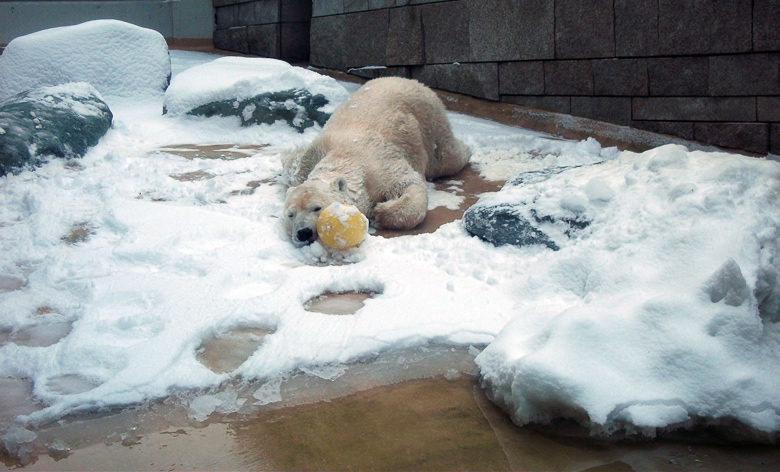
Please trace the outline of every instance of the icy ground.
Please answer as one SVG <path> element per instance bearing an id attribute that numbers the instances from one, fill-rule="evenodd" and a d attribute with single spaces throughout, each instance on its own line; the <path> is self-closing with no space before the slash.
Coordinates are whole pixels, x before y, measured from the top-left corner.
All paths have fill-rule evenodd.
<path id="1" fill-rule="evenodd" d="M 622 429 L 654 435 L 656 428 L 693 426 L 698 418 L 714 424 L 738 421 L 762 432 L 780 431 L 780 335 L 777 325 L 780 208 L 780 164 L 766 160 L 664 147 L 639 155 L 602 147 L 595 140 L 567 141 L 462 115 L 450 114 L 456 135 L 474 149 L 473 163 L 487 179 L 509 179 L 523 171 L 582 165 L 555 178 L 497 194 L 508 200 L 523 197 L 516 192 L 538 192 L 538 204 L 549 212 L 574 211 L 589 215 L 594 222 L 556 252 L 543 247 L 495 247 L 467 234 L 456 221 L 431 234 L 386 239 L 371 235 L 360 247 L 333 258 L 318 245 L 297 249 L 290 243 L 279 218 L 286 188 L 273 182 L 281 173 L 280 152 L 314 139 L 316 129 L 300 134 L 286 125 L 240 127 L 237 119 L 162 116 L 162 95 L 155 102 L 108 101 L 115 115 L 113 128 L 83 159 L 71 162 L 54 160 L 39 170 L 0 178 L 0 377 L 29 382 L 41 409 L 0 423 L 0 436 L 7 444 L 33 440 L 37 426 L 76 412 L 137 403 L 242 378 L 266 382 L 254 396 L 260 403 L 278 400 L 279 379 L 298 369 L 334 379 L 344 372 L 342 364 L 368 359 L 382 352 L 431 344 L 489 347 L 477 358 L 489 393 L 520 423 L 570 416 L 600 434 Z M 250 328 L 270 331 L 256 351 L 233 372 L 214 372 L 197 360 L 199 346 L 215 334 Z M 376 292 L 354 316 L 333 316 L 305 311 L 306 302 L 328 290 Z M 180 144 L 269 145 L 242 159 L 190 159 L 160 151 Z M 215 58 L 205 54 L 171 51 L 173 74 Z M 195 416 L 208 415 L 222 400 L 204 396 Z M 433 195 L 432 201 L 451 203 L 459 198 L 455 187 L 449 196 Z"/>

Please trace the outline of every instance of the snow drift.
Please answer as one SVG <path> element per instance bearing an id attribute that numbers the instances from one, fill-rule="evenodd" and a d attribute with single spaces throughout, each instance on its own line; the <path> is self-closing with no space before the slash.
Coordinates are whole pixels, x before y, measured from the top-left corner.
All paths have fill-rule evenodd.
<path id="1" fill-rule="evenodd" d="M 170 80 L 171 68 L 167 45 L 164 38 L 158 32 L 116 20 L 95 20 L 76 25 L 49 29 L 16 38 L 9 43 L 0 57 L 0 100 L 29 89 L 73 82 L 87 82 L 94 86 L 107 101 L 113 98 L 144 98 L 160 96 L 165 90 Z"/>
<path id="2" fill-rule="evenodd" d="M 620 431 L 653 435 L 659 430 L 738 421 L 764 433 L 780 431 L 780 329 L 776 322 L 780 313 L 780 210 L 780 163 L 720 153 L 687 152 L 683 147 L 669 145 L 639 154 L 624 151 L 616 160 L 525 179 L 523 175 L 496 195 L 483 199 L 492 204 L 512 206 L 532 220 L 531 214 L 544 217 L 538 226 L 561 248 L 549 262 L 517 285 L 523 308 L 477 359 L 489 395 L 510 413 L 516 423 L 545 422 L 561 417 L 577 420 L 599 435 Z M 545 310 L 543 323 L 537 323 L 542 308 L 531 301 L 537 291 L 571 295 L 571 300 L 559 309 Z M 567 218 L 590 222 L 585 228 L 573 233 L 561 221 Z"/>

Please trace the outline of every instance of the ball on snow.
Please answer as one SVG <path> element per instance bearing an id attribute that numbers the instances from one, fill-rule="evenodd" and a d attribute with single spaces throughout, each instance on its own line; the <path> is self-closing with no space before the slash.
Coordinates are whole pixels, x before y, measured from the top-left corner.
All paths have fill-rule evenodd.
<path id="1" fill-rule="evenodd" d="M 333 249 L 346 249 L 354 247 L 361 243 L 365 236 L 368 230 L 368 219 L 355 206 L 343 204 L 336 202 L 324 209 L 319 216 L 317 224 L 317 229 L 320 241 L 325 245 Z"/>

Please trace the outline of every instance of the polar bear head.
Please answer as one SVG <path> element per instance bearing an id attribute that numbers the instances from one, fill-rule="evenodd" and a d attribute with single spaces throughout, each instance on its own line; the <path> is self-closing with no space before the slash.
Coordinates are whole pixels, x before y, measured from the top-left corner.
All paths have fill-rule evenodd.
<path id="1" fill-rule="evenodd" d="M 331 181 L 315 178 L 307 180 L 300 185 L 289 189 L 284 206 L 284 223 L 293 243 L 298 246 L 309 244 L 318 238 L 317 229 L 317 222 L 322 210 L 337 201 L 343 203 L 345 202 L 347 182 L 345 177 L 338 176 Z"/>

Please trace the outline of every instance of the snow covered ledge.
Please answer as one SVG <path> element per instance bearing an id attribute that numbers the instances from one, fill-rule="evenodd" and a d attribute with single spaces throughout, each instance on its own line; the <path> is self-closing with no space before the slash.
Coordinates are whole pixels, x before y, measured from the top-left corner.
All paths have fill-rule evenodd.
<path id="1" fill-rule="evenodd" d="M 531 294 L 517 305 L 514 318 L 476 359 L 481 370 L 482 384 L 492 400 L 506 410 L 516 424 L 547 423 L 563 417 L 581 423 L 594 435 L 623 434 L 649 436 L 676 429 L 711 426 L 743 438 L 775 441 L 780 430 L 780 319 L 780 163 L 722 153 L 689 152 L 681 146 L 669 145 L 638 154 L 624 151 L 614 160 L 507 187 L 492 198 L 503 204 L 532 206 L 548 215 L 565 217 L 574 209 L 591 223 L 570 239 L 558 239 L 560 249 L 546 270 L 521 283 L 520 292 L 545 289 L 549 300 L 543 305 Z"/>

